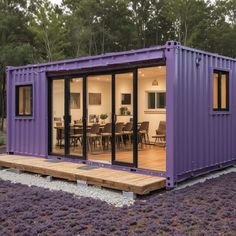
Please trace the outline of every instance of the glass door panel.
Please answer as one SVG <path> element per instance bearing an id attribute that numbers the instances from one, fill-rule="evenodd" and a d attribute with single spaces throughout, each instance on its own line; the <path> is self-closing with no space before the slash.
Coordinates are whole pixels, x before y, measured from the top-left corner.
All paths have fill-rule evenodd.
<path id="1" fill-rule="evenodd" d="M 65 103 L 64 96 L 65 92 L 64 87 L 64 80 L 52 80 L 51 85 L 51 137 L 51 151 L 53 154 L 64 155 L 65 145 L 64 119 Z"/>
<path id="2" fill-rule="evenodd" d="M 87 79 L 87 131 L 86 135 L 87 139 L 87 156 L 89 160 L 94 161 L 106 163 L 111 163 L 112 136 L 112 114 L 111 110 L 112 106 L 112 92 L 111 94 L 112 86 L 112 77 L 109 73 L 108 75 L 104 75 L 88 76 Z"/>
<path id="3" fill-rule="evenodd" d="M 69 104 L 68 102 L 69 108 L 70 123 L 69 126 L 69 155 L 82 157 L 83 155 L 83 78 L 81 77 L 79 78 L 74 78 L 70 79 L 69 92 Z"/>
<path id="4" fill-rule="evenodd" d="M 156 66 L 154 67 L 139 68 L 138 71 L 138 132 L 138 168 L 153 170 L 165 171 L 166 163 L 166 152 L 165 148 L 166 140 L 166 84 L 166 66 Z"/>
<path id="5" fill-rule="evenodd" d="M 134 101 L 133 97 L 134 93 L 133 84 L 133 71 L 128 73 L 123 73 L 115 74 L 115 84 L 114 88 L 115 96 L 113 96 L 114 100 L 115 116 L 113 127 L 114 135 L 114 143 L 115 155 L 114 164 L 119 164 L 121 165 L 126 163 L 133 166 L 133 150 L 134 144 L 133 139 L 134 135 L 133 130 L 133 109 Z"/>

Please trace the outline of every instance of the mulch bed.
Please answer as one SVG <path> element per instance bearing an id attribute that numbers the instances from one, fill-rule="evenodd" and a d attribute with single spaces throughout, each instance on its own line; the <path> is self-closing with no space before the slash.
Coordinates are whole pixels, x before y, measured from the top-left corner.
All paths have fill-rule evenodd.
<path id="1" fill-rule="evenodd" d="M 29 187 L 19 184 L 13 184 L 7 181 L 0 180 L 0 235 L 61 235 L 65 236 L 74 235 L 89 235 L 94 236 L 99 235 L 143 235 L 147 236 L 156 235 L 205 235 L 209 236 L 222 235 L 236 235 L 236 173 L 232 173 L 180 190 L 167 192 L 163 194 L 154 194 L 143 199 L 136 201 L 134 205 L 117 208 L 111 206 L 104 202 L 90 198 L 83 198 L 79 199 L 70 194 L 63 192 L 53 192 L 37 187 Z"/>

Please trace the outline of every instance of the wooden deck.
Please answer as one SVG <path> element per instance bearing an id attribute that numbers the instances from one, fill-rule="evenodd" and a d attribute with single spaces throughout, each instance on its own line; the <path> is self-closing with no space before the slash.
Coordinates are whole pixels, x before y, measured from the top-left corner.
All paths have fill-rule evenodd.
<path id="1" fill-rule="evenodd" d="M 165 183 L 166 179 L 162 177 L 152 176 L 134 173 L 120 170 L 116 170 L 108 168 L 89 166 L 84 164 L 53 160 L 42 158 L 32 157 L 28 156 L 10 155 L 0 155 L 0 167 L 14 168 L 23 171 L 40 174 L 73 181 L 81 180 L 86 182 L 86 184 L 98 186 L 130 192 L 136 193 L 141 195 L 150 193 L 152 191 L 160 189 L 165 187 Z"/>

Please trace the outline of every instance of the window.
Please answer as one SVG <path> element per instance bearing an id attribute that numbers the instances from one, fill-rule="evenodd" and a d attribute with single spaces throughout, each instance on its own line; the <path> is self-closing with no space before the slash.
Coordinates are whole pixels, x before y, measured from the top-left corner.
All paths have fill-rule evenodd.
<path id="1" fill-rule="evenodd" d="M 21 85 L 16 87 L 16 116 L 32 116 L 32 85 Z"/>
<path id="2" fill-rule="evenodd" d="M 164 92 L 148 92 L 147 95 L 147 108 L 150 109 L 162 109 L 166 108 L 166 93 Z"/>
<path id="3" fill-rule="evenodd" d="M 229 73 L 224 71 L 214 70 L 213 79 L 213 110 L 216 111 L 228 111 L 229 109 Z"/>

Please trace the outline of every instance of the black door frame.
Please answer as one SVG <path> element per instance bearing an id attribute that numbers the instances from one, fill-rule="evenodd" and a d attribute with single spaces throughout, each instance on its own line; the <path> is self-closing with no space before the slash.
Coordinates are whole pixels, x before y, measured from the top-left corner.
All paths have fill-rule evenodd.
<path id="1" fill-rule="evenodd" d="M 48 151 L 49 155 L 53 155 L 70 157 L 85 160 L 87 160 L 87 145 L 86 143 L 87 139 L 86 135 L 87 125 L 87 88 L 87 77 L 95 75 L 105 75 L 110 74 L 112 77 L 112 133 L 112 156 L 111 154 L 112 161 L 112 165 L 120 165 L 126 167 L 131 167 L 138 168 L 138 106 L 137 102 L 138 98 L 138 69 L 143 68 L 165 65 L 165 62 L 159 60 L 157 61 L 141 64 L 132 65 L 128 68 L 118 68 L 83 72 L 79 73 L 77 72 L 65 75 L 56 75 L 48 76 L 48 97 L 49 101 L 48 106 L 48 115 L 49 119 L 48 132 Z M 83 126 L 83 141 L 84 139 L 83 148 L 83 156 L 74 156 L 66 154 L 66 150 L 69 151 L 68 141 L 67 139 L 64 155 L 60 155 L 52 152 L 52 89 L 52 81 L 62 79 L 66 82 L 75 77 L 80 77 L 83 81 L 83 114 L 82 118 Z M 115 74 L 120 74 L 123 73 L 133 73 L 133 163 L 120 162 L 115 160 L 115 156 L 116 152 L 115 147 L 115 123 L 116 119 L 115 104 Z M 68 117 L 65 119 L 68 124 L 70 117 Z M 65 110 L 69 110 L 65 106 Z M 67 129 L 67 137 L 69 133 Z M 67 101 L 68 104 L 68 98 Z"/>
<path id="2" fill-rule="evenodd" d="M 137 138 L 137 68 L 128 69 L 120 70 L 114 70 L 105 72 L 89 73 L 78 75 L 76 76 L 81 78 L 83 82 L 83 94 L 82 98 L 83 110 L 82 114 L 83 130 L 83 152 L 82 156 L 78 155 L 71 155 L 70 152 L 70 136 L 69 138 L 71 118 L 70 111 L 70 79 L 74 78 L 71 76 L 66 76 L 59 78 L 49 78 L 49 84 L 48 88 L 49 94 L 49 119 L 49 154 L 52 155 L 65 156 L 71 158 L 75 158 L 83 160 L 87 160 L 87 139 L 86 135 L 88 115 L 87 112 L 87 77 L 94 75 L 99 75 L 110 74 L 112 78 L 111 88 L 112 90 L 112 97 L 111 95 L 112 103 L 112 141 L 111 160 L 113 165 L 119 165 L 127 167 L 137 167 L 137 153 L 138 155 L 137 146 L 138 145 Z M 115 75 L 125 73 L 133 73 L 133 157 L 132 162 L 124 162 L 116 161 L 116 156 L 115 133 L 116 113 L 115 109 L 116 103 L 115 95 L 116 93 L 115 80 Z M 52 88 L 53 90 L 52 81 L 55 80 L 64 80 L 64 128 L 65 142 L 64 149 L 64 155 L 57 154 L 52 152 Z"/>
<path id="3" fill-rule="evenodd" d="M 112 165 L 118 165 L 128 167 L 132 167 L 137 168 L 138 149 L 137 128 L 137 95 L 138 91 L 137 88 L 137 68 L 132 68 L 134 69 L 125 70 L 113 71 L 112 74 Z M 133 83 L 133 89 L 132 93 L 133 99 L 133 105 L 132 103 L 133 109 L 133 157 L 132 162 L 125 162 L 117 161 L 116 158 L 116 146 L 115 133 L 116 115 L 117 117 L 116 110 L 116 87 L 115 85 L 116 81 L 116 77 L 114 77 L 118 74 L 123 74 L 125 73 L 132 73 L 133 75 L 132 81 Z"/>
<path id="4" fill-rule="evenodd" d="M 70 152 L 70 125 L 71 121 L 70 108 L 70 79 L 72 79 L 72 77 L 65 76 L 65 77 L 56 78 L 54 77 L 48 79 L 48 154 L 51 155 L 62 156 L 84 160 L 86 160 L 86 131 L 85 134 L 85 138 L 84 135 L 84 131 L 83 134 L 83 141 L 84 139 L 82 155 L 71 155 Z M 53 81 L 57 81 L 55 80 L 62 80 L 64 83 L 64 117 L 63 115 L 64 121 L 64 153 L 62 154 L 56 153 L 52 151 L 52 134 L 53 126 L 52 117 L 53 99 L 52 95 L 53 87 Z M 86 130 L 86 112 L 87 108 L 86 108 L 83 103 L 82 119 L 83 127 L 83 131 Z M 81 78 L 83 82 L 83 86 L 82 88 L 84 92 L 86 88 L 86 77 L 84 76 Z M 82 100 L 86 102 L 86 95 L 83 91 L 83 95 Z"/>

